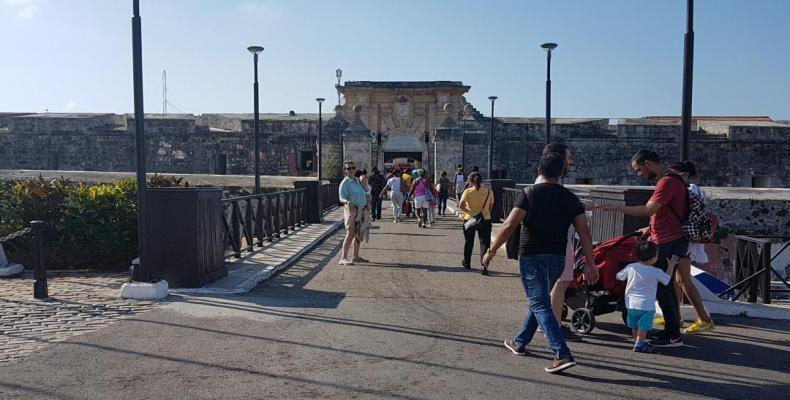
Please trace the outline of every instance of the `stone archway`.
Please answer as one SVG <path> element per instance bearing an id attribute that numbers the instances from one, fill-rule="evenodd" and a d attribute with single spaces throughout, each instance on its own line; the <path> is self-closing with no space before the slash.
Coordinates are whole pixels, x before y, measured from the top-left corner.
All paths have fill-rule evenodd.
<path id="1" fill-rule="evenodd" d="M 412 133 L 394 132 L 388 134 L 383 145 L 383 153 L 384 167 L 387 168 L 394 162 L 398 164 L 406 164 L 412 167 L 421 166 L 424 161 L 427 148 L 424 143 L 420 140 L 421 135 L 417 135 Z"/>

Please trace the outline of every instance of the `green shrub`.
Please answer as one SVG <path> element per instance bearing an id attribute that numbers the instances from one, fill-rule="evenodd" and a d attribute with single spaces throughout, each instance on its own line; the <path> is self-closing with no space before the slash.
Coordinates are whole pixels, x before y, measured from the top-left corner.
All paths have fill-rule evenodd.
<path id="1" fill-rule="evenodd" d="M 90 266 L 94 268 L 109 269 L 128 267 L 137 250 L 137 228 L 136 183 L 131 179 L 125 179 L 112 184 L 100 184 L 91 186 L 79 185 L 72 188 L 65 203 L 62 218 L 57 230 L 58 239 L 56 245 L 63 262 L 68 266 Z"/>

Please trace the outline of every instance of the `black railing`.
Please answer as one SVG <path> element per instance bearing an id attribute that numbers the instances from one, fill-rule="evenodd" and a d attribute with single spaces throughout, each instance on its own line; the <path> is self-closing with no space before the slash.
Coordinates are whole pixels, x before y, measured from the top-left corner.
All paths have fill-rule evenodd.
<path id="1" fill-rule="evenodd" d="M 0 246 L 13 240 L 26 237 L 30 237 L 30 244 L 31 260 L 33 264 L 34 272 L 34 298 L 39 299 L 44 299 L 48 298 L 48 288 L 46 266 L 44 255 L 44 238 L 45 222 L 41 221 L 32 221 L 30 227 L 23 229 L 0 238 Z"/>
<path id="2" fill-rule="evenodd" d="M 339 183 L 323 183 L 321 186 L 321 192 L 322 200 L 321 202 L 323 209 L 322 211 L 325 213 L 332 209 L 340 204 L 339 197 Z"/>
<path id="3" fill-rule="evenodd" d="M 772 256 L 771 247 L 773 241 L 768 238 L 761 238 L 736 235 L 736 261 L 735 270 L 737 282 L 724 291 L 718 294 L 719 297 L 724 297 L 737 290 L 732 300 L 738 300 L 744 293 L 748 293 L 747 301 L 753 303 L 757 302 L 759 297 L 764 304 L 770 304 L 772 291 L 790 292 L 790 285 L 781 274 L 772 268 L 771 263 L 790 246 L 790 241 L 786 238 L 781 239 L 784 243 L 781 249 Z M 771 289 L 771 276 L 773 272 L 784 284 L 785 289 Z"/>
<path id="4" fill-rule="evenodd" d="M 297 189 L 279 192 L 222 199 L 224 232 L 224 243 L 227 258 L 234 257 L 238 258 L 246 251 L 253 251 L 255 246 L 262 246 L 264 242 L 272 242 L 293 230 L 305 225 L 305 189 Z"/>

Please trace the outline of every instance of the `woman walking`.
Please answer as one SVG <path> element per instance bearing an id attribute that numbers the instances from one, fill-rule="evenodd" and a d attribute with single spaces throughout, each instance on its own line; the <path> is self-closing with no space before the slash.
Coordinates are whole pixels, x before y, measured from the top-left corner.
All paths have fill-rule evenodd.
<path id="1" fill-rule="evenodd" d="M 422 171 L 415 171 L 413 175 L 417 177 L 414 181 L 408 196 L 414 196 L 414 206 L 416 214 L 418 218 L 418 227 L 427 228 L 429 223 L 428 218 L 429 197 L 430 189 L 430 183 L 423 175 Z"/>
<path id="2" fill-rule="evenodd" d="M 390 197 L 393 215 L 393 224 L 398 222 L 402 219 L 401 211 L 403 203 L 403 195 L 401 191 L 402 183 L 402 179 L 396 168 L 391 173 L 389 178 L 380 194 L 380 197 L 384 197 L 387 191 L 390 191 Z"/>
<path id="3" fill-rule="evenodd" d="M 482 176 L 478 173 L 472 173 L 469 177 L 469 187 L 462 193 L 459 206 L 464 213 L 462 217 L 464 221 L 463 229 L 465 242 L 464 249 L 463 267 L 467 269 L 471 269 L 471 257 L 474 246 L 475 233 L 477 233 L 480 245 L 481 267 L 481 275 L 488 275 L 487 267 L 482 262 L 483 256 L 488 250 L 490 246 L 492 225 L 491 218 L 491 212 L 494 202 L 494 196 L 491 190 L 482 186 Z"/>
<path id="4" fill-rule="evenodd" d="M 449 193 L 451 183 L 446 171 L 442 171 L 440 177 L 438 181 L 438 195 L 439 199 L 438 212 L 439 215 L 445 215 L 446 213 L 447 201 L 449 197 Z"/>
<path id="5" fill-rule="evenodd" d="M 698 315 L 698 319 L 690 326 L 683 331 L 687 334 L 695 334 L 714 330 L 715 326 L 712 320 L 704 308 L 704 304 L 691 276 L 691 265 L 692 261 L 698 263 L 708 263 L 708 257 L 704 249 L 704 243 L 691 243 L 688 245 L 689 258 L 682 258 L 677 266 L 678 273 L 674 275 L 677 285 L 675 285 L 676 297 L 680 303 L 681 297 L 681 289 L 693 306 Z M 705 194 L 698 186 L 690 182 L 697 178 L 697 172 L 693 163 L 689 161 L 684 161 L 670 165 L 669 170 L 681 177 L 689 188 L 688 190 L 705 200 Z"/>

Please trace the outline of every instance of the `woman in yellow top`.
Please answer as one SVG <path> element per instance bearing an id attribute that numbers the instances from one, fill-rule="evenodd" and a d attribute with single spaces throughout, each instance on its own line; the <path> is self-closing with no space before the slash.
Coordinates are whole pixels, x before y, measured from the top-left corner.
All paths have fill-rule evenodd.
<path id="1" fill-rule="evenodd" d="M 474 241 L 475 233 L 477 233 L 480 245 L 481 265 L 483 255 L 487 252 L 491 242 L 491 233 L 492 227 L 491 216 L 491 212 L 494 202 L 494 196 L 491 190 L 482 186 L 482 176 L 478 173 L 472 173 L 469 177 L 469 187 L 462 194 L 459 207 L 464 211 L 463 217 L 464 221 L 464 256 L 462 264 L 464 268 L 471 269 L 471 257 L 474 246 Z M 488 275 L 487 267 L 482 266 L 481 275 Z"/>

